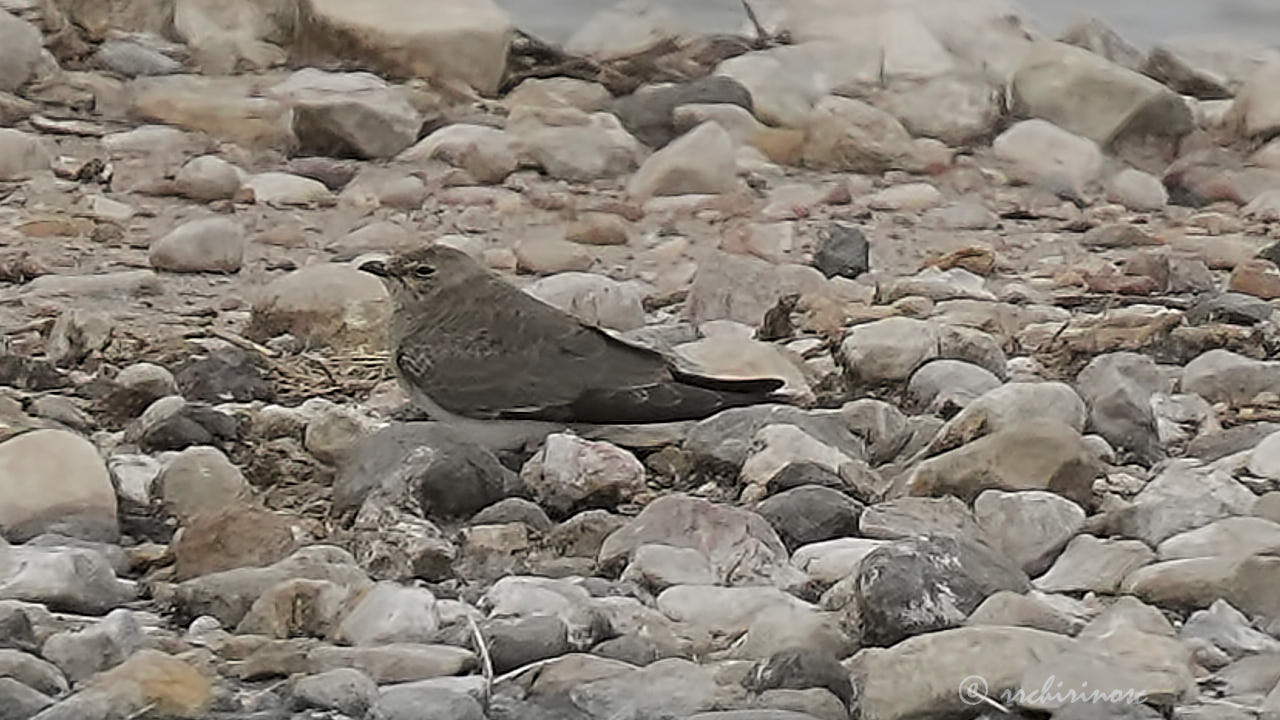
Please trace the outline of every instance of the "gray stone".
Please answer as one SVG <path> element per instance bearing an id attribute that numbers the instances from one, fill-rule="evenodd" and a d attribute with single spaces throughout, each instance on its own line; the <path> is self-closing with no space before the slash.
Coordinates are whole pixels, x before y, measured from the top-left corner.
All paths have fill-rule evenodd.
<path id="1" fill-rule="evenodd" d="M 1139 462 L 1150 466 L 1166 455 L 1160 445 L 1151 398 L 1163 389 L 1164 381 L 1157 366 L 1149 357 L 1137 353 L 1119 352 L 1100 356 L 1092 360 L 1078 375 L 1076 388 L 1089 409 L 1090 426 L 1114 447 L 1131 451 Z"/>
<path id="2" fill-rule="evenodd" d="M 1118 533 L 1143 540 L 1149 545 L 1155 546 L 1174 535 L 1201 527 L 1221 518 L 1248 514 L 1257 498 L 1253 493 L 1223 470 L 1204 468 L 1190 460 L 1174 460 L 1164 466 L 1162 471 L 1135 496 L 1131 505 L 1117 511 L 1112 527 Z"/>
<path id="3" fill-rule="evenodd" d="M 486 720 L 484 710 L 476 700 L 467 694 L 434 688 L 409 686 L 394 686 L 383 689 L 377 702 L 369 714 L 370 720 Z"/>
<path id="4" fill-rule="evenodd" d="M 998 591 L 1024 592 L 1030 588 L 1026 574 L 982 545 L 969 540 L 944 536 L 899 541 L 874 550 L 861 562 L 857 582 L 857 596 L 862 625 L 863 642 L 868 645 L 889 646 L 914 635 L 938 631 L 957 626 L 988 596 Z"/>
<path id="5" fill-rule="evenodd" d="M 897 540 L 932 534 L 950 535 L 973 539 L 982 539 L 982 531 L 967 505 L 954 497 L 931 498 L 901 497 L 870 505 L 862 514 L 860 521 L 860 532 L 862 536 L 876 539 Z"/>
<path id="6" fill-rule="evenodd" d="M 1007 493 L 996 490 L 989 490 L 979 495 L 974 504 L 974 516 L 992 547 L 1012 559 L 1030 575 L 1035 576 L 1047 569 L 1065 546 L 1083 527 L 1086 513 L 1080 506 L 1056 494 L 1039 491 Z"/>
<path id="7" fill-rule="evenodd" d="M 713 708 L 717 693 L 714 676 L 710 670 L 683 659 L 665 659 L 627 673 L 578 685 L 569 691 L 573 704 L 593 717 L 682 717 Z"/>
<path id="8" fill-rule="evenodd" d="M 446 126 L 432 133 L 400 154 L 396 160 L 407 163 L 422 164 L 430 160 L 439 159 L 465 170 L 477 181 L 483 183 L 499 183 L 518 168 L 520 163 L 519 146 L 514 137 L 503 130 L 483 125 L 460 124 Z"/>
<path id="9" fill-rule="evenodd" d="M 341 643 L 358 646 L 381 645 L 395 643 L 430 643 L 436 639 L 440 626 L 440 617 L 434 594 L 423 588 L 405 587 L 392 583 L 383 582 L 375 585 L 356 601 L 334 630 L 334 639 Z"/>
<path id="10" fill-rule="evenodd" d="M 9 649 L 0 649 L 0 677 L 12 679 L 45 695 L 56 697 L 64 695 L 69 691 L 69 682 L 56 666 L 32 654 Z"/>
<path id="11" fill-rule="evenodd" d="M 459 675 L 476 667 L 478 658 L 470 651 L 456 646 L 399 643 L 369 647 L 352 648 L 321 645 L 307 652 L 306 663 L 309 672 L 320 673 L 343 668 L 352 668 L 362 672 L 379 685 L 410 682 Z"/>
<path id="12" fill-rule="evenodd" d="M 1033 119 L 1017 123 L 996 138 L 992 146 L 995 156 L 1010 164 L 1013 175 L 1023 181 L 1060 195 L 1077 198 L 1084 196 L 1089 186 L 1098 179 L 1102 169 L 1103 155 L 1097 144 L 1087 138 L 1073 134 L 1049 122 Z"/>
<path id="13" fill-rule="evenodd" d="M 1208 609 L 1195 612 L 1188 618 L 1179 631 L 1179 637 L 1184 643 L 1194 640 L 1204 641 L 1226 653 L 1231 659 L 1239 659 L 1246 656 L 1264 654 L 1280 655 L 1280 641 L 1251 627 L 1249 619 L 1224 600 L 1217 600 Z"/>
<path id="14" fill-rule="evenodd" d="M 863 233 L 858 227 L 843 223 L 830 223 L 822 234 L 820 244 L 814 256 L 814 266 L 829 278 L 837 276 L 853 279 L 870 270 L 869 255 L 869 245 Z"/>
<path id="15" fill-rule="evenodd" d="M 340 668 L 300 679 L 293 686 L 291 691 L 294 706 L 300 708 L 313 708 L 323 710 L 334 710 L 353 717 L 362 717 L 378 699 L 378 687 L 368 676 L 357 670 L 349 668 Z"/>
<path id="16" fill-rule="evenodd" d="M 560 618 L 549 616 L 533 616 L 521 618 L 496 618 L 485 622 L 481 628 L 488 644 L 495 672 L 503 673 L 539 660 L 560 656 L 574 649 L 568 639 L 568 628 Z"/>
<path id="17" fill-rule="evenodd" d="M 146 640 L 141 625 L 131 611 L 120 609 L 113 611 L 96 624 L 79 631 L 71 631 L 55 634 L 47 639 L 42 650 L 44 657 L 57 665 L 73 683 L 80 684 L 92 676 L 122 663 L 145 644 Z"/>
<path id="18" fill-rule="evenodd" d="M 306 344 L 358 347 L 378 347 L 385 343 L 386 322 L 391 310 L 387 292 L 378 278 L 346 265 L 320 263 L 299 269 L 266 285 L 254 303 L 247 335 L 264 342 L 285 332 Z"/>
<path id="19" fill-rule="evenodd" d="M 1280 363 L 1256 360 L 1239 355 L 1227 350 L 1215 349 L 1199 355 L 1185 366 L 1181 381 L 1181 391 L 1200 395 L 1211 403 L 1224 402 L 1235 404 L 1247 402 L 1260 393 L 1280 391 Z"/>
<path id="20" fill-rule="evenodd" d="M 41 713 L 41 711 L 53 705 L 55 701 L 48 696 L 28 687 L 14 679 L 6 677 L 0 677 L 0 720 L 29 720 Z"/>
<path id="21" fill-rule="evenodd" d="M 1001 385 L 1000 379 L 989 370 L 964 361 L 943 359 L 926 363 L 912 374 L 907 389 L 908 396 L 915 407 L 925 412 L 946 416 L 964 408 L 977 398 Z"/>
<path id="22" fill-rule="evenodd" d="M 771 524 L 789 549 L 794 550 L 800 546 L 830 539 L 850 536 L 857 534 L 859 518 L 864 508 L 862 504 L 837 490 L 816 485 L 806 485 L 782 492 L 757 504 L 754 510 Z"/>
<path id="23" fill-rule="evenodd" d="M 490 452 L 469 442 L 440 424 L 416 422 L 389 426 L 362 440 L 341 468 L 334 486 L 335 508 L 356 508 L 374 491 L 394 497 L 413 498 L 427 514 L 445 517 L 468 516 L 503 498 L 507 489 L 515 480 L 514 473 L 504 468 Z"/>
<path id="24" fill-rule="evenodd" d="M 543 505 L 559 516 L 566 516 L 573 511 L 612 506 L 629 501 L 637 494 L 645 490 L 645 468 L 633 454 L 609 443 L 584 440 L 570 434 L 559 433 L 548 436 L 541 450 L 526 463 L 521 472 L 521 478 Z"/>
<path id="25" fill-rule="evenodd" d="M 628 560 L 639 547 L 654 542 L 699 550 L 707 557 L 717 577 L 729 584 L 772 584 L 790 582 L 797 574 L 789 565 L 789 555 L 777 534 L 761 516 L 746 510 L 712 504 L 704 500 L 683 495 L 669 495 L 653 501 L 630 523 L 609 536 L 601 546 L 599 561 L 603 567 L 617 566 Z"/>
<path id="26" fill-rule="evenodd" d="M 528 288 L 527 292 L 546 303 L 572 315 L 587 324 L 625 332 L 642 327 L 646 323 L 641 292 L 633 286 L 594 273 L 566 272 L 542 278 Z"/>
<path id="27" fill-rule="evenodd" d="M 16 600 L 41 603 L 56 611 L 102 615 L 117 606 L 134 599 L 136 592 L 132 584 L 118 580 L 108 560 L 97 552 L 76 548 L 12 546 L 0 542 L 0 600 Z"/>
<path id="28" fill-rule="evenodd" d="M 550 532 L 554 525 L 543 509 L 534 502 L 520 498 L 506 498 L 486 507 L 471 518 L 470 525 L 502 524 L 516 522 L 520 522 L 532 529 L 545 534 Z"/>
<path id="29" fill-rule="evenodd" d="M 1153 562 L 1156 556 L 1149 547 L 1139 541 L 1111 539 L 1103 540 L 1090 535 L 1080 535 L 1072 540 L 1049 570 L 1034 581 L 1036 588 L 1045 592 L 1085 592 L 1114 593 L 1132 572 Z"/>
<path id="30" fill-rule="evenodd" d="M 110 70 L 127 77 L 165 75 L 179 73 L 184 70 L 183 65 L 165 54 L 142 43 L 125 40 L 109 40 L 100 45 L 94 57 Z"/>
<path id="31" fill-rule="evenodd" d="M 218 449 L 211 447 L 192 447 L 184 450 L 169 461 L 157 480 L 157 486 L 168 510 L 182 520 L 187 521 L 202 513 L 219 511 L 250 494 L 249 485 L 238 468 Z"/>
<path id="32" fill-rule="evenodd" d="M 709 474 L 736 477 L 750 455 L 754 438 L 759 431 L 767 426 L 783 424 L 796 426 L 815 439 L 853 458 L 861 457 L 864 451 L 860 440 L 851 433 L 839 414 L 809 411 L 785 405 L 759 405 L 751 407 L 727 410 L 699 422 L 688 432 L 682 449 L 694 456 L 695 464 Z"/>
<path id="33" fill-rule="evenodd" d="M 642 89 L 613 103 L 611 110 L 629 132 L 651 148 L 660 148 L 677 138 L 678 133 L 674 123 L 675 109 L 683 105 L 696 104 L 726 104 L 739 106 L 750 112 L 752 108 L 751 94 L 743 85 L 726 76 L 708 76 L 685 83 Z"/>

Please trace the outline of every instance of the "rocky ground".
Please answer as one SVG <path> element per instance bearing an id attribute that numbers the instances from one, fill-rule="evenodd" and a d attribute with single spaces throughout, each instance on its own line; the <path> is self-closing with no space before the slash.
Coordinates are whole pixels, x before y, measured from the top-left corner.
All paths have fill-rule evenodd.
<path id="1" fill-rule="evenodd" d="M 519 33 L 487 2 L 297 0 L 292 2 L 0 0 L 0 327 L 0 719 L 175 718 L 873 720 L 982 717 L 1280 719 L 1280 365 L 1275 314 L 1280 272 L 1280 52 L 1229 42 L 1178 42 L 1141 53 L 1098 22 L 1078 26 L 1058 43 L 1038 36 L 993 0 L 924 4 L 794 0 L 763 8 L 742 37 L 674 38 L 653 13 L 605 11 L 561 50 Z M 359 258 L 431 242 L 454 244 L 551 304 L 674 354 L 707 372 L 783 376 L 795 404 L 736 409 L 699 422 L 629 430 L 606 441 L 561 433 L 524 456 L 497 456 L 432 423 L 407 421 L 382 348 L 388 300 L 378 280 L 355 269 Z M 1114 702 L 1070 702 L 1096 688 Z"/>

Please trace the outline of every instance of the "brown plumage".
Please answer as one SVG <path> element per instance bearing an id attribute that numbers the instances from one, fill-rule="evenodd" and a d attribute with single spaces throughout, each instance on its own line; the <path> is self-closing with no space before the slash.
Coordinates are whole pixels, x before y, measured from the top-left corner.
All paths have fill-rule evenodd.
<path id="1" fill-rule="evenodd" d="M 443 246 L 428 246 L 379 262 L 364 263 L 360 269 L 382 276 L 395 302 L 390 329 L 391 356 L 402 383 L 429 414 L 449 413 L 473 419 L 541 420 L 570 423 L 641 423 L 699 419 L 726 408 L 768 401 L 771 393 L 783 386 L 781 379 L 721 380 L 683 372 L 656 352 L 623 341 L 517 289 L 458 250 Z"/>

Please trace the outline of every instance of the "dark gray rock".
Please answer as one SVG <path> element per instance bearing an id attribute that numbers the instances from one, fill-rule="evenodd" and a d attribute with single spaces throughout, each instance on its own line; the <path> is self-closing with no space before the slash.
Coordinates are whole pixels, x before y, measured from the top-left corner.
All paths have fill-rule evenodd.
<path id="1" fill-rule="evenodd" d="M 869 244 L 861 230 L 854 226 L 842 223 L 832 223 L 826 229 L 821 238 L 819 247 L 814 256 L 813 265 L 828 278 L 837 276 L 853 279 L 870 270 L 869 257 Z"/>
<path id="2" fill-rule="evenodd" d="M 377 490 L 392 498 L 413 498 L 425 514 L 441 517 L 466 517 L 504 498 L 510 489 L 518 485 L 518 476 L 503 466 L 493 454 L 483 447 L 466 441 L 463 436 L 438 423 L 414 422 L 391 425 L 360 441 L 340 469 L 334 488 L 334 508 L 340 511 L 358 507 L 369 494 Z"/>
<path id="3" fill-rule="evenodd" d="M 18 606 L 0 604 L 0 650 L 11 649 L 32 653 L 38 651 L 39 644 L 36 638 L 30 616 Z"/>
<path id="4" fill-rule="evenodd" d="M 819 486 L 838 490 L 845 487 L 846 483 L 838 474 L 823 466 L 810 462 L 798 462 L 787 465 L 769 480 L 769 488 L 771 492 L 779 493 L 806 486 Z"/>
<path id="5" fill-rule="evenodd" d="M 597 718 L 678 718 L 713 709 L 718 695 L 716 677 L 710 669 L 682 659 L 664 659 L 630 672 L 581 684 L 571 689 L 570 696 L 574 704 L 590 716 Z"/>
<path id="6" fill-rule="evenodd" d="M 273 401 L 276 394 L 267 376 L 267 369 L 262 361 L 256 356 L 235 348 L 218 350 L 208 355 L 189 359 L 180 365 L 175 374 L 175 379 L 182 394 L 186 399 L 212 403 L 235 402 L 249 402 L 254 400 Z"/>
<path id="7" fill-rule="evenodd" d="M 489 711 L 489 720 L 594 720 L 594 718 L 579 708 L 565 695 L 558 694 L 547 696 L 538 696 L 527 698 L 518 698 L 507 695 L 499 695 L 491 700 Z"/>
<path id="8" fill-rule="evenodd" d="M 603 657 L 629 663 L 641 667 L 654 662 L 664 656 L 662 649 L 652 642 L 642 637 L 632 635 L 628 635 L 603 641 L 592 648 L 591 653 Z"/>
<path id="9" fill-rule="evenodd" d="M 568 628 L 562 620 L 555 616 L 539 615 L 519 618 L 497 618 L 485 622 L 482 631 L 487 640 L 495 672 L 502 673 L 518 668 L 535 661 L 559 656 L 574 650 L 568 639 Z"/>
<path id="10" fill-rule="evenodd" d="M 1192 439 L 1185 449 L 1185 455 L 1211 462 L 1236 453 L 1252 449 L 1268 436 L 1280 430 L 1280 424 L 1268 422 L 1259 422 L 1239 425 L 1210 432 Z"/>
<path id="11" fill-rule="evenodd" d="M 1161 720 L 1164 716 L 1151 707 L 1144 704 L 1077 702 L 1063 707 L 1052 714 L 1051 720 Z"/>
<path id="12" fill-rule="evenodd" d="M 789 405 L 758 405 L 727 410 L 699 422 L 690 431 L 683 444 L 683 449 L 692 455 L 698 473 L 705 476 L 735 478 L 750 453 L 757 432 L 768 425 L 781 424 L 794 425 L 816 439 L 841 451 L 854 458 L 863 458 L 865 454 L 864 445 L 845 425 L 838 414 L 818 411 L 806 411 Z"/>
<path id="13" fill-rule="evenodd" d="M 241 432 L 241 422 L 237 418 L 219 411 L 203 403 L 186 403 L 175 411 L 152 422 L 143 422 L 139 429 L 138 445 L 145 452 L 179 451 L 194 446 L 219 446 L 237 439 Z M 145 413 L 142 420 L 147 420 Z"/>
<path id="14" fill-rule="evenodd" d="M 1145 355 L 1129 352 L 1118 352 L 1100 356 L 1091 361 L 1077 376 L 1076 389 L 1088 408 L 1090 427 L 1116 448 L 1129 451 L 1139 462 L 1148 465 L 1154 464 L 1166 455 L 1159 441 L 1156 421 L 1151 404 L 1152 396 L 1163 389 L 1163 379 L 1154 361 Z"/>
<path id="15" fill-rule="evenodd" d="M 52 705 L 54 701 L 47 696 L 11 678 L 0 677 L 0 720 L 28 720 Z"/>
<path id="16" fill-rule="evenodd" d="M 1029 579 L 1020 569 L 983 545 L 965 539 L 943 536 L 930 537 L 898 541 L 874 550 L 863 559 L 856 580 L 856 597 L 861 614 L 863 642 L 868 646 L 889 646 L 912 636 L 959 626 L 974 609 L 991 594 L 1003 590 L 1022 593 L 1030 589 Z"/>
<path id="17" fill-rule="evenodd" d="M 470 525 L 501 524 L 519 522 L 541 533 L 548 533 L 555 526 L 547 514 L 538 504 L 524 498 L 507 498 L 485 508 L 472 517 Z"/>
<path id="18" fill-rule="evenodd" d="M 802 545 L 840 537 L 857 536 L 859 519 L 864 509 L 862 504 L 837 490 L 817 485 L 808 485 L 789 490 L 768 498 L 757 504 L 755 511 L 769 522 L 789 549 L 793 551 Z"/>
<path id="19" fill-rule="evenodd" d="M 1186 311 L 1185 318 L 1191 325 L 1222 323 L 1250 326 L 1267 321 L 1275 311 L 1275 307 L 1263 299 L 1240 293 L 1222 293 L 1202 299 Z"/>
<path id="20" fill-rule="evenodd" d="M 757 663 L 743 682 L 744 687 L 758 694 L 772 689 L 798 689 L 821 688 L 827 689 L 847 706 L 852 698 L 853 690 L 848 671 L 844 669 L 839 660 L 830 654 L 817 649 L 793 649 L 783 651 Z"/>
<path id="21" fill-rule="evenodd" d="M 642 142 L 655 149 L 665 146 L 679 135 L 674 123 L 674 112 L 677 107 L 688 104 L 730 104 L 737 105 L 749 111 L 754 110 L 750 92 L 736 80 L 725 76 L 707 76 L 687 83 L 663 87 L 644 89 L 615 101 L 612 111 L 627 130 Z"/>
<path id="22" fill-rule="evenodd" d="M 479 703 L 468 694 L 430 687 L 414 687 L 413 682 L 402 686 L 391 686 L 383 689 L 375 707 L 368 714 L 369 720 L 486 720 L 485 714 Z"/>

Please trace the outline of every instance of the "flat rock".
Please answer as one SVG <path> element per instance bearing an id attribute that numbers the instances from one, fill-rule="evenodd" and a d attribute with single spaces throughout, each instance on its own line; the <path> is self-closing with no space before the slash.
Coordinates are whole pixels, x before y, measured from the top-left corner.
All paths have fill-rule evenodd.
<path id="1" fill-rule="evenodd" d="M 1260 517 L 1245 516 L 1223 518 L 1202 527 L 1173 536 L 1161 542 L 1157 549 L 1160 561 L 1201 557 L 1234 557 L 1257 554 L 1262 555 L 1280 553 L 1280 524 Z"/>
<path id="2" fill-rule="evenodd" d="M 378 699 L 378 687 L 368 676 L 357 670 L 349 668 L 341 668 L 302 678 L 292 685 L 291 691 L 294 704 L 303 708 L 314 708 L 324 710 L 334 710 L 353 717 L 363 716 Z"/>
<path id="3" fill-rule="evenodd" d="M 99 553 L 92 550 L 64 547 L 8 546 L 0 545 L 0 600 L 16 600 L 43 604 L 55 611 L 101 615 L 117 606 L 134 599 L 136 592 L 132 584 L 118 580 L 110 562 Z"/>
<path id="4" fill-rule="evenodd" d="M 1280 389 L 1280 363 L 1251 359 L 1220 348 L 1199 355 L 1185 366 L 1180 385 L 1182 391 L 1200 395 L 1211 403 L 1224 402 L 1235 404 L 1246 402 L 1262 392 L 1274 392 Z"/>
<path id="5" fill-rule="evenodd" d="M 814 169 L 876 174 L 892 169 L 910 166 L 913 150 L 910 134 L 894 116 L 863 102 L 845 97 L 827 96 L 814 105 L 807 120 L 803 159 L 805 166 Z"/>
<path id="6" fill-rule="evenodd" d="M 1029 422 L 1021 426 L 998 431 L 961 447 L 926 460 L 912 472 L 907 482 L 908 491 L 913 495 L 932 496 L 951 494 L 970 501 L 985 490 L 1050 490 L 1086 507 L 1093 505 L 1092 484 L 1100 470 L 1091 452 L 1078 432 L 1066 425 L 1051 420 Z"/>
<path id="7" fill-rule="evenodd" d="M 575 110 L 548 110 L 517 105 L 508 117 L 507 131 L 518 138 L 524 150 L 524 157 L 555 179 L 584 182 L 603 177 L 614 177 L 634 171 L 646 156 L 644 146 L 623 128 L 616 117 L 607 113 L 586 114 Z"/>
<path id="8" fill-rule="evenodd" d="M 1111 527 L 1122 535 L 1140 539 L 1153 547 L 1177 534 L 1198 528 L 1223 518 L 1248 514 L 1256 500 L 1256 495 L 1221 469 L 1206 468 L 1191 460 L 1175 460 L 1164 466 L 1162 471 L 1137 494 L 1130 505 L 1118 510 Z"/>
<path id="9" fill-rule="evenodd" d="M 0 531 L 7 540 L 22 541 L 49 532 L 90 540 L 112 542 L 118 537 L 116 497 L 106 465 L 92 444 L 72 433 L 60 430 L 36 430 L 0 443 Z"/>
<path id="10" fill-rule="evenodd" d="M 1085 592 L 1114 593 L 1132 572 L 1153 562 L 1156 556 L 1145 544 L 1134 540 L 1100 539 L 1090 535 L 1081 535 L 1071 540 L 1048 572 L 1034 580 L 1036 588 L 1045 592 Z"/>

